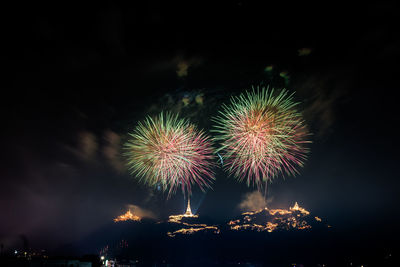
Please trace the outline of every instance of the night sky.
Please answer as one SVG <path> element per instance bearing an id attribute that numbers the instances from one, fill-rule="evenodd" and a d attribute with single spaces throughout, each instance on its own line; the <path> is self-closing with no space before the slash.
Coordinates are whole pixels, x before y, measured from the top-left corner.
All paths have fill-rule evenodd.
<path id="1" fill-rule="evenodd" d="M 305 166 L 296 177 L 276 178 L 269 188 L 269 206 L 287 208 L 296 201 L 317 216 L 322 217 L 340 231 L 365 231 L 375 238 L 398 235 L 396 227 L 400 221 L 398 159 L 398 66 L 400 51 L 399 30 L 394 26 L 398 10 L 390 4 L 348 6 L 336 2 L 315 4 L 281 2 L 260 4 L 252 1 L 200 1 L 196 4 L 173 4 L 166 1 L 142 1 L 131 6 L 113 4 L 82 6 L 69 4 L 52 6 L 35 4 L 4 7 L 2 27 L 2 78 L 0 151 L 0 241 L 7 248 L 21 245 L 21 235 L 26 236 L 32 247 L 54 247 L 83 239 L 126 211 L 128 205 L 136 205 L 152 216 L 161 219 L 184 211 L 185 203 L 181 191 L 168 200 L 166 194 L 140 184 L 127 173 L 121 153 L 121 147 L 130 131 L 146 116 L 169 110 L 179 113 L 207 131 L 212 127 L 211 117 L 216 116 L 221 104 L 254 85 L 264 84 L 293 91 L 312 134 L 311 152 Z M 254 189 L 238 182 L 218 168 L 213 190 L 202 193 L 199 189 L 193 192 L 192 208 L 201 214 L 224 222 L 240 213 L 239 204 Z M 196 103 L 193 98 L 203 93 L 203 105 Z M 301 48 L 310 48 L 310 55 L 298 55 Z M 185 96 L 190 99 L 189 105 L 184 107 L 182 100 Z M 271 65 L 274 71 L 266 73 L 265 68 Z M 279 75 L 287 71 L 288 81 Z"/>

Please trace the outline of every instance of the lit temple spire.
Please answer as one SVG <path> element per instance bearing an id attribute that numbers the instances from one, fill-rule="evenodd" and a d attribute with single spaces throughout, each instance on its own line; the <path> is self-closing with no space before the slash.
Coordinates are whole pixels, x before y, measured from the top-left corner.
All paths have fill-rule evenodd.
<path id="1" fill-rule="evenodd" d="M 186 211 L 184 215 L 186 217 L 193 217 L 193 215 L 191 211 L 190 203 L 190 199 L 188 196 L 188 202 Z"/>

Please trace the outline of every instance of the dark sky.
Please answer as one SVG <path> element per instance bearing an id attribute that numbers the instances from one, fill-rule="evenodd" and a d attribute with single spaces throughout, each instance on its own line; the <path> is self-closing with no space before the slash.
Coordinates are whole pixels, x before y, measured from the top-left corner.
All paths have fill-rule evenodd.
<path id="1" fill-rule="evenodd" d="M 3 69 L 1 107 L 2 128 L 1 132 L 0 197 L 0 242 L 7 246 L 18 245 L 20 234 L 26 235 L 32 246 L 54 246 L 76 241 L 97 230 L 126 209 L 127 205 L 137 205 L 160 218 L 183 211 L 184 203 L 181 192 L 167 201 L 166 195 L 140 185 L 128 175 L 123 165 L 120 148 L 128 133 L 143 117 L 165 110 L 178 111 L 207 131 L 211 126 L 210 118 L 216 115 L 219 105 L 251 86 L 262 83 L 295 91 L 313 136 L 309 160 L 299 176 L 275 180 L 270 187 L 271 207 L 287 207 L 296 201 L 316 215 L 325 218 L 334 226 L 345 231 L 363 228 L 391 230 L 399 221 L 398 136 L 398 87 L 399 31 L 394 27 L 397 11 L 395 5 L 381 4 L 351 6 L 325 2 L 315 5 L 289 2 L 257 4 L 252 1 L 228 1 L 217 4 L 212 1 L 200 1 L 196 4 L 172 4 L 167 1 L 143 1 L 130 6 L 112 4 L 83 6 L 73 5 L 22 5 L 5 7 L 2 25 L 2 59 Z M 238 183 L 218 169 L 214 189 L 205 194 L 194 191 L 193 206 L 200 214 L 224 221 L 240 213 L 238 206 L 246 194 L 254 189 Z M 197 105 L 192 101 L 188 107 L 181 106 L 183 96 L 193 97 L 204 93 L 204 105 Z M 308 56 L 298 56 L 300 48 L 309 48 L 311 52 Z M 290 76 L 287 85 L 279 73 L 284 71 Z M 263 70 L 273 64 L 273 73 L 269 74 Z"/>

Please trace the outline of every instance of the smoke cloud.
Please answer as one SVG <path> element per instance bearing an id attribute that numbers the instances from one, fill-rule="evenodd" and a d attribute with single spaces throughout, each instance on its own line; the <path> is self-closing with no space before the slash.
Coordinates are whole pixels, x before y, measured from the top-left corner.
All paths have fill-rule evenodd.
<path id="1" fill-rule="evenodd" d="M 313 134 L 318 138 L 323 137 L 332 132 L 332 127 L 335 123 L 338 109 L 338 104 L 347 98 L 352 84 L 352 79 L 348 73 L 351 73 L 351 69 L 345 68 L 341 69 L 330 69 L 325 72 L 327 73 L 316 74 L 306 78 L 297 84 L 296 89 L 303 97 L 307 99 L 305 109 L 303 110 L 303 114 L 307 122 L 310 123 L 313 129 Z"/>
<path id="2" fill-rule="evenodd" d="M 140 207 L 136 205 L 130 204 L 131 205 L 127 205 L 127 208 L 134 214 L 142 218 L 157 219 L 157 216 L 151 211 L 141 208 Z"/>
<path id="3" fill-rule="evenodd" d="M 91 160 L 95 155 L 97 151 L 98 147 L 98 142 L 97 144 L 96 136 L 90 132 L 84 131 L 79 134 L 79 151 L 78 155 L 82 158 L 87 160 Z"/>
<path id="4" fill-rule="evenodd" d="M 121 140 L 120 136 L 116 133 L 112 131 L 109 130 L 105 132 L 104 137 L 106 143 L 103 148 L 103 153 L 105 157 L 108 161 L 111 166 L 118 172 L 123 172 L 124 168 L 124 165 L 121 158 L 120 157 L 121 153 L 120 148 L 121 144 Z"/>
<path id="5" fill-rule="evenodd" d="M 269 203 L 272 201 L 272 198 L 266 201 L 264 197 L 260 192 L 256 190 L 250 193 L 247 193 L 239 205 L 239 208 L 243 211 L 254 211 L 262 209 L 264 209 L 267 205 Z"/>

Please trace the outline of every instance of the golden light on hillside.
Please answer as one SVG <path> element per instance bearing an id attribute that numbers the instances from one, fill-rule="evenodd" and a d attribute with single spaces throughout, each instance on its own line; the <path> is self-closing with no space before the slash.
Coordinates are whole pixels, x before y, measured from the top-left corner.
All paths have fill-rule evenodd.
<path id="1" fill-rule="evenodd" d="M 303 208 L 299 206 L 297 202 L 296 201 L 294 206 L 289 208 L 289 210 L 283 209 L 269 209 L 267 208 L 255 211 L 247 212 L 242 213 L 242 215 L 253 215 L 259 213 L 264 210 L 268 211 L 268 213 L 272 216 L 277 215 L 275 214 L 284 215 L 292 214 L 295 212 L 299 212 L 304 215 L 309 215 L 310 213 L 310 212 Z"/>
<path id="2" fill-rule="evenodd" d="M 243 212 L 241 216 L 227 223 L 227 228 L 233 231 L 240 231 L 245 230 L 271 233 L 277 231 L 286 231 L 311 229 L 314 227 L 320 227 L 319 225 L 331 228 L 324 220 L 317 216 L 311 216 L 309 211 L 300 206 L 296 201 L 295 204 L 287 209 L 274 209 L 266 208 L 255 211 Z M 198 215 L 192 213 L 189 202 L 185 213 L 176 215 L 170 215 L 166 223 L 170 223 L 169 231 L 165 234 L 172 238 L 179 236 L 196 234 L 197 233 L 205 233 L 220 234 L 222 228 L 218 225 L 209 225 L 200 221 Z M 141 221 L 142 218 L 128 210 L 126 213 L 121 215 L 114 219 L 114 222 L 129 221 Z"/>
<path id="3" fill-rule="evenodd" d="M 183 214 L 177 215 L 173 215 L 169 216 L 168 222 L 182 225 L 182 228 L 172 232 L 167 232 L 168 237 L 174 237 L 179 234 L 186 235 L 190 235 L 196 233 L 196 232 L 209 231 L 213 232 L 214 234 L 218 234 L 220 233 L 220 229 L 216 226 L 212 225 L 213 226 L 206 225 L 208 224 L 191 223 L 189 219 L 189 221 L 185 220 L 183 221 L 184 218 L 198 218 L 198 215 L 194 215 L 191 211 L 190 205 L 190 201 L 188 201 L 187 209 L 185 213 Z"/>
<path id="4" fill-rule="evenodd" d="M 183 234 L 188 235 L 193 234 L 193 233 L 207 230 L 211 230 L 213 233 L 218 234 L 221 232 L 217 226 L 210 226 L 204 225 L 201 227 L 196 227 L 198 225 L 191 225 L 195 227 L 185 228 L 182 228 L 176 231 L 172 232 L 168 232 L 167 235 L 170 237 L 174 237 L 178 234 Z"/>
<path id="5" fill-rule="evenodd" d="M 265 231 L 269 232 L 273 232 L 278 226 L 278 224 L 276 223 L 267 222 L 267 224 L 265 225 L 255 224 L 257 223 L 245 224 L 240 225 L 238 224 L 229 224 L 233 226 L 231 226 L 231 230 L 255 230 L 259 232 Z"/>
<path id="6" fill-rule="evenodd" d="M 126 213 L 121 215 L 114 219 L 114 222 L 129 221 L 129 220 L 136 221 L 140 221 L 141 219 L 142 218 L 136 215 L 132 214 L 130 210 L 129 209 Z"/>
<path id="7" fill-rule="evenodd" d="M 251 230 L 272 232 L 279 229 L 285 230 L 296 229 L 301 230 L 308 229 L 312 228 L 305 219 L 310 213 L 310 212 L 303 208 L 299 206 L 296 201 L 294 206 L 287 209 L 269 209 L 267 208 L 255 211 L 241 213 L 244 217 L 240 219 L 230 221 L 228 224 L 231 230 Z M 316 221 L 321 221 L 319 217 L 315 217 Z"/>
<path id="8" fill-rule="evenodd" d="M 178 215 L 170 215 L 168 221 L 168 222 L 173 223 L 180 223 L 185 224 L 181 222 L 182 220 L 182 218 L 188 217 L 197 218 L 198 216 L 199 215 L 185 216 L 185 214 L 182 214 Z"/>
<path id="9" fill-rule="evenodd" d="M 292 207 L 290 207 L 290 211 L 299 211 L 303 214 L 308 215 L 310 214 L 310 212 L 299 206 L 297 202 L 294 203 L 296 204 Z"/>
<path id="10" fill-rule="evenodd" d="M 184 214 L 174 215 L 170 215 L 168 221 L 168 222 L 173 223 L 181 223 L 182 218 L 188 218 L 186 217 L 196 218 L 199 216 L 197 215 L 192 214 L 190 206 L 190 200 L 188 203 L 186 212 Z"/>

